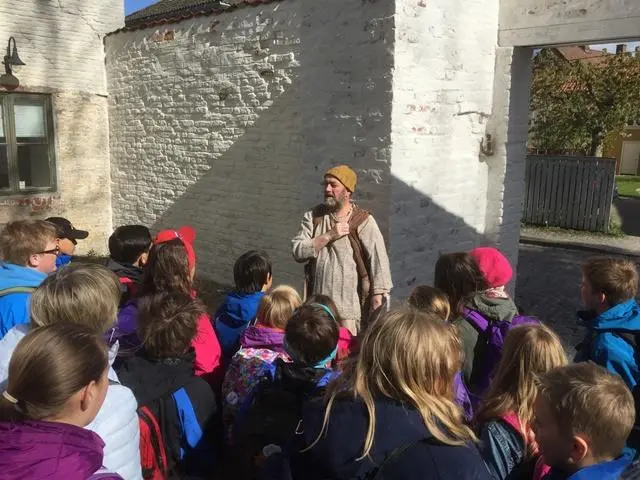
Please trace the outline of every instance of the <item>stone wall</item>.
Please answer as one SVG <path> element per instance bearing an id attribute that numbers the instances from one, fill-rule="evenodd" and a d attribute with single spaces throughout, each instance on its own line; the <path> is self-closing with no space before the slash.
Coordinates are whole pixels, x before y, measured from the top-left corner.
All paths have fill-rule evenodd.
<path id="1" fill-rule="evenodd" d="M 112 180 L 114 224 L 141 222 L 157 229 L 189 223 L 196 227 L 200 274 L 230 284 L 233 261 L 243 252 L 252 248 L 265 249 L 274 259 L 276 283 L 289 282 L 301 287 L 302 267 L 291 260 L 290 243 L 304 211 L 322 199 L 322 173 L 334 163 L 350 163 L 361 172 L 357 199 L 381 218 L 384 230 L 388 224 L 388 169 L 392 50 L 390 2 L 362 4 L 361 0 L 296 0 L 242 8 L 215 16 L 200 17 L 155 29 L 119 32 L 107 38 L 106 45 L 111 124 Z"/>
<path id="2" fill-rule="evenodd" d="M 122 0 L 59 0 L 55 2 L 44 2 L 37 0 L 26 0 L 18 2 L 0 2 L 0 52 L 4 52 L 9 36 L 15 37 L 20 57 L 27 65 L 13 69 L 20 82 L 19 92 L 50 94 L 52 99 L 55 140 L 57 185 L 55 192 L 35 195 L 13 195 L 0 197 L 0 225 L 15 218 L 28 217 L 43 218 L 53 215 L 66 216 L 79 227 L 91 230 L 91 237 L 79 244 L 78 253 L 86 253 L 91 249 L 101 252 L 106 251 L 106 240 L 111 231 L 111 194 L 109 186 L 109 157 L 107 96 L 103 40 L 106 33 L 124 25 L 124 8 Z"/>

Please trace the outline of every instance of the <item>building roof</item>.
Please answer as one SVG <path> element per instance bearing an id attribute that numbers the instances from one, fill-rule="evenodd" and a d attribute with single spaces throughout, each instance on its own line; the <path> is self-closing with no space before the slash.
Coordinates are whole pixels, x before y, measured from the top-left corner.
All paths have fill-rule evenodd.
<path id="1" fill-rule="evenodd" d="M 161 24 L 174 23 L 195 17 L 219 13 L 245 5 L 255 5 L 265 3 L 270 3 L 278 0 L 161 0 L 156 3 L 129 15 L 125 19 L 125 28 L 117 31 L 140 29 Z"/>
<path id="2" fill-rule="evenodd" d="M 596 50 L 592 50 L 588 47 L 582 46 L 569 46 L 565 47 L 556 47 L 555 49 L 558 53 L 561 56 L 568 61 L 580 61 L 588 63 L 593 63 L 597 64 L 605 61 L 607 56 L 612 54 L 602 51 Z"/>

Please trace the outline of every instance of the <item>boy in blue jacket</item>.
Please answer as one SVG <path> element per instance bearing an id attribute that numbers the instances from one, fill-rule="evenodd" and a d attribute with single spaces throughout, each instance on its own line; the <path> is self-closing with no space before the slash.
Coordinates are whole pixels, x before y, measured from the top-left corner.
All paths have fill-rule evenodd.
<path id="1" fill-rule="evenodd" d="M 4 337 L 8 331 L 16 325 L 29 323 L 29 302 L 33 290 L 41 284 L 48 275 L 56 270 L 56 260 L 60 251 L 56 241 L 56 231 L 54 226 L 46 221 L 38 220 L 21 220 L 8 223 L 0 234 L 0 245 L 3 261 L 0 265 L 0 339 Z"/>
<path id="2" fill-rule="evenodd" d="M 235 290 L 227 296 L 225 300 L 216 313 L 214 321 L 214 328 L 217 336 L 225 359 L 229 360 L 239 348 L 240 337 L 251 321 L 255 319 L 261 300 L 265 293 L 272 286 L 272 266 L 268 255 L 264 252 L 251 250 L 245 253 L 237 259 L 234 265 L 234 276 Z"/>
<path id="3" fill-rule="evenodd" d="M 554 369 L 542 377 L 535 409 L 536 420 L 533 426 L 542 461 L 552 468 L 543 480 L 617 480 L 632 463 L 635 451 L 625 448 L 625 443 L 634 423 L 635 415 L 634 401 L 631 393 L 620 378 L 611 374 L 601 367 L 590 362 L 574 364 Z"/>
<path id="4" fill-rule="evenodd" d="M 635 299 L 638 289 L 638 272 L 634 262 L 624 259 L 597 257 L 589 260 L 583 265 L 583 275 L 581 289 L 582 300 L 587 310 L 578 314 L 587 329 L 587 335 L 584 341 L 579 345 L 575 361 L 593 361 L 620 376 L 632 391 L 640 381 L 640 367 L 635 353 L 637 348 L 636 336 L 640 335 L 640 309 Z"/>

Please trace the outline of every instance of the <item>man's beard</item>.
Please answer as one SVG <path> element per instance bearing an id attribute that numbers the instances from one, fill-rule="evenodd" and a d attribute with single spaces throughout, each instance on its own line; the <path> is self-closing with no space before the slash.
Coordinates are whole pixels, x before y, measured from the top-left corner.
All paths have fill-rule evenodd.
<path id="1" fill-rule="evenodd" d="M 325 207 L 331 212 L 337 212 L 342 206 L 342 202 L 336 198 L 334 197 L 325 197 L 324 202 Z"/>

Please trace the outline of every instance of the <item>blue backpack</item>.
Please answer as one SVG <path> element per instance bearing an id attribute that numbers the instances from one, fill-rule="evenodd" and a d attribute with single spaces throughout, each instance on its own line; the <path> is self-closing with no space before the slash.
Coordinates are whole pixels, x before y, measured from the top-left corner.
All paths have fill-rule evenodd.
<path id="1" fill-rule="evenodd" d="M 477 311 L 469 309 L 464 309 L 464 318 L 479 332 L 477 352 L 474 361 L 471 389 L 473 393 L 472 400 L 476 405 L 488 389 L 493 372 L 500 361 L 505 338 L 510 330 L 516 326 L 528 324 L 540 324 L 539 320 L 532 317 L 517 315 L 510 321 L 489 321 Z"/>

